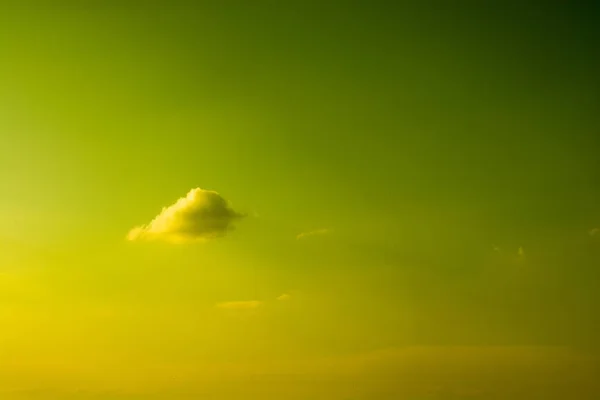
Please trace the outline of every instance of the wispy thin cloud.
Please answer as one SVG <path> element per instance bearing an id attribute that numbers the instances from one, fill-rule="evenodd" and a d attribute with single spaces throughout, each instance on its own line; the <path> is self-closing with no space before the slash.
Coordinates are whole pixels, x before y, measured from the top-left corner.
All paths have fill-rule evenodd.
<path id="1" fill-rule="evenodd" d="M 263 301 L 252 300 L 254 301 L 236 301 L 217 303 L 216 306 L 217 308 L 233 310 L 246 310 L 255 309 L 263 305 Z"/>
<path id="2" fill-rule="evenodd" d="M 600 233 L 600 228 L 594 228 L 592 229 L 588 232 L 590 236 L 594 236 Z"/>
<path id="3" fill-rule="evenodd" d="M 274 299 L 266 301 L 255 300 L 241 301 L 237 301 L 221 302 L 216 304 L 215 307 L 220 309 L 231 310 L 237 310 L 241 311 L 245 310 L 249 311 L 264 307 L 267 307 L 274 302 L 282 302 L 289 301 L 292 297 L 292 295 L 288 293 L 283 293 Z"/>
<path id="4" fill-rule="evenodd" d="M 159 240 L 176 243 L 195 241 L 202 241 L 223 236 L 229 231 L 233 229 L 233 222 L 244 217 L 244 215 L 233 210 L 225 199 L 218 192 L 196 188 L 189 191 L 187 195 L 168 207 L 164 207 L 160 213 L 148 224 L 139 226 L 132 229 L 127 236 L 127 240 Z"/>
<path id="5" fill-rule="evenodd" d="M 297 238 L 299 240 L 304 238 L 313 236 L 330 234 L 332 231 L 331 229 L 323 228 L 324 229 L 320 229 L 301 233 L 296 236 L 296 240 Z"/>

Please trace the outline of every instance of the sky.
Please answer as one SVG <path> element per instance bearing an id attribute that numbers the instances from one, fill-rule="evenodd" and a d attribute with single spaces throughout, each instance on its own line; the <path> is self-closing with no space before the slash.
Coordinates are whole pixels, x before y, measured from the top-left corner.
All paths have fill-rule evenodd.
<path id="1" fill-rule="evenodd" d="M 0 1 L 0 398 L 9 400 L 84 399 L 112 400 L 247 399 L 419 400 L 426 399 L 593 399 L 600 395 L 593 373 L 599 373 L 600 287 L 600 112 L 599 8 L 590 2 L 537 3 L 515 2 L 269 1 L 4 1 Z"/>

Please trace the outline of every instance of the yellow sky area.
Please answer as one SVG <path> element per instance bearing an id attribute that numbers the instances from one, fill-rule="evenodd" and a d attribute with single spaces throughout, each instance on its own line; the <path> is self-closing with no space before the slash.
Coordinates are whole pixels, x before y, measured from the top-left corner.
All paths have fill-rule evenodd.
<path id="1" fill-rule="evenodd" d="M 373 352 L 322 358 L 300 358 L 274 362 L 211 363 L 201 362 L 168 363 L 150 362 L 146 359 L 108 359 L 99 355 L 95 358 L 74 357 L 61 359 L 56 357 L 35 361 L 23 360 L 8 362 L 4 358 L 0 365 L 0 380 L 12 383 L 1 387 L 2 398 L 23 399 L 34 388 L 43 388 L 48 394 L 83 393 L 102 393 L 168 396 L 184 393 L 191 395 L 210 395 L 220 399 L 232 399 L 244 392 L 245 398 L 258 399 L 278 395 L 294 399 L 309 396 L 313 398 L 363 398 L 384 394 L 408 399 L 412 396 L 459 395 L 476 398 L 487 394 L 504 395 L 533 393 L 548 395 L 586 393 L 595 387 L 596 360 L 568 348 L 558 347 L 407 347 L 387 349 Z"/>
<path id="2" fill-rule="evenodd" d="M 0 303 L 0 398 L 10 400 L 30 400 L 36 390 L 49 398 L 101 394 L 118 399 L 137 395 L 161 399 L 174 399 L 198 396 L 227 400 L 241 398 L 340 399 L 385 396 L 401 399 L 412 399 L 416 396 L 440 396 L 461 395 L 476 398 L 492 393 L 498 396 L 511 396 L 515 393 L 548 394 L 548 399 L 580 393 L 594 393 L 598 361 L 587 353 L 564 347 L 399 347 L 331 355 L 305 351 L 318 342 L 338 334 L 338 341 L 357 332 L 330 327 L 322 317 L 293 324 L 292 329 L 311 324 L 312 333 L 300 333 L 303 338 L 321 330 L 321 334 L 300 344 L 280 337 L 292 332 L 281 328 L 284 319 L 305 318 L 311 313 L 298 314 L 294 308 L 306 294 L 295 292 L 279 299 L 282 295 L 263 300 L 208 302 L 202 304 L 168 303 L 158 306 L 154 303 L 62 296 L 52 292 L 35 275 L 4 272 L 0 277 L 0 290 L 13 301 Z M 317 305 L 312 302 L 310 310 L 314 313 Z"/>

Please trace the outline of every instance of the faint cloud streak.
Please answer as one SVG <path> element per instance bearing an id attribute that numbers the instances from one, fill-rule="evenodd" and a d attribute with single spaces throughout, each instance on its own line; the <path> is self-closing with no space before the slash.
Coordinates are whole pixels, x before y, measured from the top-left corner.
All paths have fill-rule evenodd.
<path id="1" fill-rule="evenodd" d="M 286 301 L 291 299 L 291 295 L 285 293 L 277 297 L 277 300 L 280 301 Z"/>
<path id="2" fill-rule="evenodd" d="M 224 302 L 216 304 L 217 308 L 233 310 L 248 310 L 255 309 L 263 305 L 263 302 L 254 300 L 255 301 L 238 301 Z"/>
<path id="3" fill-rule="evenodd" d="M 322 235 L 330 234 L 331 233 L 331 229 L 323 228 L 325 229 L 320 229 L 312 231 L 301 233 L 296 236 L 296 239 L 300 240 L 301 239 L 308 237 Z"/>

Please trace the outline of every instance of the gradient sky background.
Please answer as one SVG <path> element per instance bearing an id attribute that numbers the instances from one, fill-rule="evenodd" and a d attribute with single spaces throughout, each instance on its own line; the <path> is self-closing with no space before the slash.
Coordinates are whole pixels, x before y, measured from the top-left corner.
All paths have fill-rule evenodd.
<path id="1" fill-rule="evenodd" d="M 190 399 L 200 395 L 213 399 L 445 399 L 449 398 L 594 399 L 600 320 L 600 231 L 600 214 L 599 9 L 581 2 L 559 5 L 536 2 L 246 1 L 58 1 L 0 1 L 0 396 L 4 399 Z M 202 243 L 128 242 L 127 231 L 147 222 L 194 187 L 218 191 L 237 211 L 250 214 L 224 237 Z M 260 301 L 254 309 L 223 309 L 218 303 Z"/>

